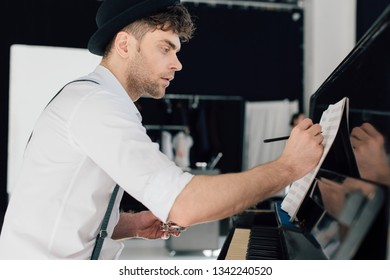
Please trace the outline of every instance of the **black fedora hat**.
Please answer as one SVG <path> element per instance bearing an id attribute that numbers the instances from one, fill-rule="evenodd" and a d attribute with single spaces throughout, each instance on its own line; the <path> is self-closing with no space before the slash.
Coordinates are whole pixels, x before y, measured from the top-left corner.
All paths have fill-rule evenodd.
<path id="1" fill-rule="evenodd" d="M 181 1 L 179 0 L 105 0 L 98 9 L 96 16 L 97 31 L 90 37 L 88 44 L 88 50 L 92 53 L 98 55 L 103 55 L 106 46 L 118 31 L 129 24 L 137 20 L 150 15 L 166 7 L 177 4 Z"/>

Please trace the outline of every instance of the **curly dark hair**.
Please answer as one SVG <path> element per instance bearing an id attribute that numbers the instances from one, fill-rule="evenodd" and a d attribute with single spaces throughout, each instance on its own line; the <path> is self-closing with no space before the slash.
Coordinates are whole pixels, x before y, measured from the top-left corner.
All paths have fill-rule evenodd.
<path id="1" fill-rule="evenodd" d="M 179 37 L 182 42 L 188 42 L 192 37 L 195 30 L 195 26 L 193 20 L 186 7 L 182 4 L 178 4 L 176 5 L 170 6 L 165 9 L 154 14 L 136 21 L 128 25 L 121 30 L 124 30 L 130 32 L 138 39 L 141 39 L 148 31 L 152 31 L 158 29 L 165 31 L 171 30 L 175 32 Z M 103 57 L 107 56 L 110 50 L 113 43 L 114 37 L 106 47 Z"/>
<path id="2" fill-rule="evenodd" d="M 177 34 L 178 34 L 182 42 L 188 42 L 192 37 L 194 30 L 194 25 L 191 16 L 185 6 L 180 4 L 168 7 L 165 11 L 156 14 L 140 20 L 153 28 L 158 28 L 164 31 L 169 30 L 173 30 Z"/>

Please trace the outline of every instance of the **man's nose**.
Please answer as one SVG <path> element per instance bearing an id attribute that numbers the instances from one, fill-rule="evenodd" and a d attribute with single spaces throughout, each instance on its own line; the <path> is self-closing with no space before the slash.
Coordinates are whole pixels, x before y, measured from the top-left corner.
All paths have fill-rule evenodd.
<path id="1" fill-rule="evenodd" d="M 174 61 L 173 61 L 171 66 L 169 67 L 172 69 L 176 71 L 181 71 L 182 69 L 182 65 L 180 61 L 177 56 L 175 56 Z"/>

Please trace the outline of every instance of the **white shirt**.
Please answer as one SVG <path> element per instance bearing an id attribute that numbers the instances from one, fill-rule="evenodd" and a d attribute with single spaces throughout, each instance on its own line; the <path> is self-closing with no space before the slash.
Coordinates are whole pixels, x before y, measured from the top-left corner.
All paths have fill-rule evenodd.
<path id="1" fill-rule="evenodd" d="M 119 82 L 108 69 L 98 65 L 95 71 L 82 79 L 95 80 L 98 84 L 88 81 L 76 82 L 68 85 L 44 110 L 37 122 L 31 139 L 26 149 L 20 175 L 9 202 L 0 239 L 0 259 L 89 259 L 112 192 L 116 184 L 121 186 L 111 215 L 107 236 L 99 259 L 114 259 L 118 258 L 124 246 L 122 242 L 113 240 L 110 237 L 119 218 L 119 204 L 124 190 L 148 207 L 160 220 L 165 221 L 176 198 L 193 176 L 184 172 L 159 151 L 159 146 L 151 141 L 142 125 L 140 113 Z"/>

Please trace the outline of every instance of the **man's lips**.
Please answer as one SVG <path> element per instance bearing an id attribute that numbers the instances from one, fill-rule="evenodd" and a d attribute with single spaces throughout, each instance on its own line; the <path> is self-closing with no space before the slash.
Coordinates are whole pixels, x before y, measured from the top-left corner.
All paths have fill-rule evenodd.
<path id="1" fill-rule="evenodd" d="M 170 77 L 163 77 L 163 79 L 169 81 L 169 82 L 175 78 L 172 76 L 168 76 Z"/>
<path id="2" fill-rule="evenodd" d="M 169 86 L 170 82 L 171 81 L 175 78 L 173 77 L 164 77 L 162 78 L 165 82 L 166 80 L 167 86 Z"/>

